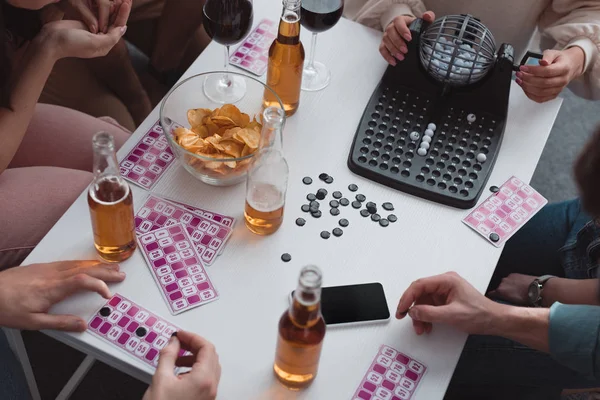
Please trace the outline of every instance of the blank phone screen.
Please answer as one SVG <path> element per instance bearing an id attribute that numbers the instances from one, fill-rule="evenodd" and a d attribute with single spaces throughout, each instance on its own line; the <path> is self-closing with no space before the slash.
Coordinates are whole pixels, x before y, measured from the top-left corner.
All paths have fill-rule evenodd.
<path id="1" fill-rule="evenodd" d="M 329 325 L 381 320 L 386 320 L 390 318 L 390 314 L 382 285 L 378 283 L 365 284 L 333 287 L 323 287 L 321 302 L 322 312 L 325 322 Z"/>

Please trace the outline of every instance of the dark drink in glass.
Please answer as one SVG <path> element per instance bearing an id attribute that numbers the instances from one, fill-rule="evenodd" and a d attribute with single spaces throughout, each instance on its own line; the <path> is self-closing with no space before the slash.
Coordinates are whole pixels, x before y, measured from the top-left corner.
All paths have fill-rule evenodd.
<path id="1" fill-rule="evenodd" d="M 343 13 L 343 4 L 342 0 L 302 0 L 301 17 L 301 22 L 304 27 L 312 32 L 317 33 L 323 32 L 331 28 L 337 24 Z"/>
<path id="2" fill-rule="evenodd" d="M 229 47 L 243 40 L 248 34 L 253 23 L 253 6 L 251 0 L 206 0 L 203 10 L 204 27 L 209 36 L 216 42 L 225 46 L 225 59 L 223 76 L 213 75 L 206 78 L 204 85 L 204 93 L 212 101 L 223 104 L 232 104 L 243 98 L 246 92 L 246 83 L 244 78 L 228 75 L 229 61 Z M 185 0 L 189 1 L 199 1 L 197 0 Z"/>
<path id="3" fill-rule="evenodd" d="M 344 0 L 302 0 L 301 13 L 301 22 L 302 26 L 313 33 L 310 50 L 309 62 L 304 66 L 302 78 L 302 90 L 309 91 L 316 91 L 321 90 L 328 86 L 331 78 L 331 73 L 325 64 L 315 61 L 315 53 L 317 34 L 328 30 L 338 23 L 343 13 L 344 5 Z"/>
<path id="4" fill-rule="evenodd" d="M 248 34 L 253 22 L 253 7 L 251 2 L 247 0 L 236 0 L 230 1 L 216 0 L 208 0 L 203 11 L 205 30 L 212 39 L 218 43 L 223 45 L 228 46 L 238 43 Z"/>

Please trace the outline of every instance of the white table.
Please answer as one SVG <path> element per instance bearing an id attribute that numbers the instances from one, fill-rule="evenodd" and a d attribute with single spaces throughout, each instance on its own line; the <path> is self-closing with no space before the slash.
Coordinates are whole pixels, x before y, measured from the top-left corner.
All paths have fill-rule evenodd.
<path id="1" fill-rule="evenodd" d="M 288 305 L 288 294 L 295 287 L 301 266 L 312 263 L 322 267 L 325 285 L 339 285 L 378 281 L 383 283 L 392 314 L 402 293 L 415 278 L 456 270 L 481 291 L 485 290 L 501 252 L 462 224 L 461 220 L 467 212 L 426 201 L 388 188 L 353 175 L 346 166 L 347 155 L 358 123 L 369 98 L 387 65 L 378 54 L 380 33 L 343 19 L 334 29 L 319 36 L 318 59 L 327 63 L 332 69 L 332 81 L 327 89 L 314 93 L 303 93 L 298 113 L 288 120 L 284 134 L 285 149 L 290 166 L 290 180 L 284 225 L 274 236 L 258 237 L 246 230 L 243 223 L 244 185 L 226 188 L 210 187 L 197 181 L 179 166 L 171 169 L 155 188 L 154 193 L 238 217 L 235 232 L 224 253 L 208 271 L 221 296 L 218 301 L 172 317 L 139 251 L 121 267 L 127 274 L 126 282 L 110 287 L 185 328 L 202 335 L 214 343 L 219 353 L 223 372 L 219 392 L 220 399 L 265 399 L 269 398 L 350 399 L 381 343 L 393 346 L 424 362 L 429 369 L 417 392 L 417 399 L 442 399 L 467 336 L 448 327 L 436 326 L 432 334 L 420 337 L 414 334 L 409 320 L 392 321 L 388 324 L 329 330 L 326 336 L 317 379 L 308 390 L 296 393 L 285 390 L 273 377 L 272 369 L 279 317 Z M 515 84 L 511 95 L 509 120 L 502 148 L 489 183 L 500 184 L 513 174 L 528 182 L 531 178 L 560 106 L 560 100 L 538 105 L 528 100 Z M 326 189 L 347 192 L 348 183 L 356 183 L 369 200 L 394 202 L 399 221 L 385 229 L 362 217 L 352 208 L 343 209 L 340 217 L 348 217 L 350 224 L 341 238 L 321 239 L 318 232 L 334 228 L 338 218 L 327 215 L 299 229 L 295 224 L 308 189 L 301 181 L 304 176 L 316 177 L 321 172 L 328 172 L 336 181 Z M 87 204 L 83 193 L 28 258 L 26 263 L 95 258 Z M 146 382 L 150 381 L 151 371 L 142 363 L 91 335 L 46 332 L 51 336 Z M 72 313 L 88 319 L 105 301 L 96 294 L 81 294 L 58 305 L 52 311 L 58 313 Z M 223 49 L 212 43 L 185 76 L 222 68 Z M 281 3 L 277 0 L 255 0 L 255 24 L 265 16 L 278 21 Z M 159 117 L 156 108 L 118 154 L 122 157 Z M 132 189 L 137 210 L 148 193 L 137 186 Z M 279 258 L 286 251 L 294 257 L 290 263 L 283 263 Z M 308 35 L 304 32 L 304 44 L 309 45 Z"/>

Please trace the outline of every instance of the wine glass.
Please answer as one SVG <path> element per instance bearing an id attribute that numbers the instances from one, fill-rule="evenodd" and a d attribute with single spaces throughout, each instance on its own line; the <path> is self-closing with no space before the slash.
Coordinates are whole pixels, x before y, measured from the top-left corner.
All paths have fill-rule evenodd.
<path id="1" fill-rule="evenodd" d="M 316 91 L 321 90 L 328 86 L 331 76 L 330 71 L 327 66 L 320 62 L 314 62 L 317 34 L 325 31 L 336 25 L 342 15 L 344 6 L 344 0 L 302 0 L 301 13 L 301 23 L 303 27 L 313 32 L 309 59 L 309 63 L 303 68 L 302 86 L 302 90 L 309 91 Z"/>
<path id="2" fill-rule="evenodd" d="M 243 98 L 246 92 L 246 86 L 245 81 L 237 76 L 228 74 L 229 66 L 229 48 L 246 37 L 253 23 L 253 6 L 251 0 L 206 0 L 203 10 L 204 27 L 209 36 L 216 42 L 225 46 L 225 73 L 221 75 L 216 74 L 208 76 L 204 83 L 204 93 L 211 100 L 217 103 L 234 103 Z"/>

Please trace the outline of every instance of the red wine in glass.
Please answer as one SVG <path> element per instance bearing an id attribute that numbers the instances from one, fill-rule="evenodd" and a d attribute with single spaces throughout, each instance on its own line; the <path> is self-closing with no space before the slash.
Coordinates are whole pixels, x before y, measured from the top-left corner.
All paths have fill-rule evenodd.
<path id="1" fill-rule="evenodd" d="M 302 0 L 301 11 L 301 25 L 313 33 L 310 50 L 309 63 L 304 65 L 302 81 L 302 90 L 309 91 L 316 91 L 321 90 L 328 86 L 331 78 L 331 72 L 325 64 L 315 61 L 315 53 L 317 34 L 325 31 L 331 28 L 338 23 L 343 13 L 344 5 L 344 0 Z"/>
<path id="2" fill-rule="evenodd" d="M 204 18 L 204 26 L 209 36 L 218 43 L 226 46 L 236 44 L 246 37 L 253 23 L 253 9 L 252 2 L 248 0 L 207 0 L 203 10 Z"/>
<path id="3" fill-rule="evenodd" d="M 205 95 L 210 99 L 221 104 L 234 103 L 244 97 L 246 90 L 245 81 L 241 78 L 236 78 L 227 73 L 229 66 L 229 46 L 236 44 L 245 38 L 251 29 L 253 22 L 253 6 L 251 0 L 206 0 L 203 10 L 204 27 L 209 36 L 216 42 L 225 46 L 225 62 L 224 66 L 225 72 L 220 79 L 208 77 L 204 84 Z"/>
<path id="4" fill-rule="evenodd" d="M 301 17 L 301 24 L 310 31 L 316 33 L 324 32 L 337 24 L 341 17 L 343 12 L 343 0 L 302 0 Z"/>

